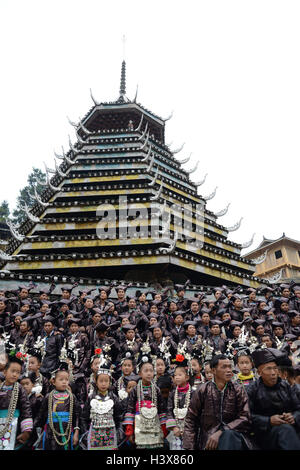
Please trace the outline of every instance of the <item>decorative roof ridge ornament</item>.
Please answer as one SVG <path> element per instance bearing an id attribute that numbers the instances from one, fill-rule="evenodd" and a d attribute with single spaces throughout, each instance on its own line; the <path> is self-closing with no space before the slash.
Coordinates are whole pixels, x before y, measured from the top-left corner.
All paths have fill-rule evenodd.
<path id="1" fill-rule="evenodd" d="M 90 95 L 93 101 L 95 106 L 99 106 L 100 104 L 94 97 L 92 91 L 90 87 Z"/>
<path id="2" fill-rule="evenodd" d="M 67 115 L 67 118 L 70 124 L 77 129 L 78 129 L 79 125 L 79 124 L 74 123 L 76 122 L 71 121 L 69 117 Z"/>
<path id="3" fill-rule="evenodd" d="M 51 184 L 49 177 L 49 175 L 47 167 L 46 168 L 46 174 L 47 182 L 45 183 L 41 181 L 37 178 L 36 177 L 36 182 L 41 185 L 45 186 L 49 186 L 51 190 L 55 191 L 59 191 L 61 189 L 58 187 L 56 187 Z"/>
<path id="4" fill-rule="evenodd" d="M 159 199 L 161 195 L 163 189 L 163 185 L 161 185 L 159 189 L 154 196 L 151 196 L 150 199 L 151 201 L 155 201 Z"/>
<path id="5" fill-rule="evenodd" d="M 43 162 L 44 164 L 44 166 L 46 170 L 46 172 L 48 172 L 52 174 L 54 174 L 57 172 L 55 170 L 48 168 L 45 162 Z"/>
<path id="6" fill-rule="evenodd" d="M 82 145 L 86 145 L 88 143 L 82 139 L 78 133 L 77 129 L 76 131 L 76 134 L 78 142 Z"/>
<path id="7" fill-rule="evenodd" d="M 30 213 L 29 209 L 25 201 L 23 200 L 21 200 L 19 201 L 24 203 L 24 207 L 20 206 L 20 210 L 26 213 L 26 214 L 29 219 L 30 220 L 35 223 L 37 223 L 41 220 L 39 218 L 34 216 L 34 215 Z"/>
<path id="8" fill-rule="evenodd" d="M 188 162 L 190 160 L 192 153 L 190 153 L 190 155 L 186 158 L 184 158 L 183 160 L 179 160 L 177 161 L 181 164 L 184 164 Z"/>
<path id="9" fill-rule="evenodd" d="M 163 230 L 159 230 L 159 234 L 163 236 L 168 232 L 170 227 L 170 223 L 171 217 L 170 212 L 168 212 L 168 218 L 165 222 L 165 224 L 162 229 Z"/>
<path id="10" fill-rule="evenodd" d="M 58 155 L 55 151 L 54 149 L 54 154 L 56 158 L 60 160 L 64 160 L 64 157 L 60 155 Z"/>
<path id="11" fill-rule="evenodd" d="M 148 143 L 149 138 L 150 134 L 150 131 L 148 131 L 144 144 L 137 150 L 141 150 L 145 148 Z"/>
<path id="12" fill-rule="evenodd" d="M 138 139 L 139 140 L 140 140 L 144 139 L 148 128 L 148 124 L 147 122 L 144 130 L 142 134 Z"/>
<path id="13" fill-rule="evenodd" d="M 252 262 L 256 265 L 263 263 L 266 259 L 268 250 L 266 250 L 263 254 L 258 257 L 254 259 L 251 259 Z"/>
<path id="14" fill-rule="evenodd" d="M 79 154 L 80 152 L 80 150 L 76 149 L 73 145 L 71 141 L 70 135 L 68 135 L 69 139 L 69 144 L 70 148 L 74 155 L 75 156 Z M 64 154 L 63 153 L 63 157 L 69 164 L 73 164 L 75 162 L 72 160 L 68 159 L 66 155 Z"/>
<path id="15" fill-rule="evenodd" d="M 135 96 L 133 102 L 134 103 L 136 103 L 138 92 L 138 84 L 137 84 Z"/>
<path id="16" fill-rule="evenodd" d="M 14 257 L 6 253 L 0 249 L 0 259 L 4 261 L 9 261 L 14 260 Z M 3 272 L 2 270 L 1 272 Z"/>
<path id="17" fill-rule="evenodd" d="M 206 173 L 203 179 L 195 183 L 192 183 L 197 187 L 201 186 L 205 182 L 208 175 L 208 173 Z"/>
<path id="18" fill-rule="evenodd" d="M 140 131 L 140 127 L 141 128 L 144 117 L 144 114 L 142 114 L 140 122 L 138 126 L 135 130 L 136 131 Z"/>
<path id="19" fill-rule="evenodd" d="M 157 166 L 155 175 L 154 177 L 150 183 L 147 185 L 150 187 L 154 186 L 156 183 L 157 178 L 159 173 L 159 166 L 158 168 Z"/>
<path id="20" fill-rule="evenodd" d="M 230 227 L 226 228 L 226 231 L 231 232 L 238 230 L 240 228 L 242 220 L 243 220 L 243 217 L 242 217 L 239 222 L 238 222 L 234 225 Z"/>
<path id="21" fill-rule="evenodd" d="M 251 240 L 242 244 L 241 245 L 242 248 L 249 248 L 252 244 L 254 239 L 255 233 L 253 233 Z"/>
<path id="22" fill-rule="evenodd" d="M 215 197 L 218 186 L 216 186 L 213 192 L 207 196 L 205 196 L 202 198 L 206 201 L 213 199 Z"/>
<path id="23" fill-rule="evenodd" d="M 5 222 L 9 228 L 9 229 L 11 233 L 12 237 L 18 241 L 22 242 L 23 241 L 25 237 L 24 235 L 19 233 L 15 225 L 6 218 L 5 217 Z"/>
<path id="24" fill-rule="evenodd" d="M 162 120 L 166 122 L 166 121 L 170 120 L 173 116 L 174 111 L 172 110 L 171 114 L 166 118 L 162 118 Z"/>
<path id="25" fill-rule="evenodd" d="M 48 185 L 47 181 L 45 182 L 41 181 L 40 179 L 36 177 L 35 181 L 40 185 L 43 186 L 47 186 Z"/>
<path id="26" fill-rule="evenodd" d="M 38 194 L 35 185 L 34 188 L 35 197 L 34 197 L 29 193 L 31 192 L 28 192 L 29 196 L 32 200 L 34 200 L 40 205 L 43 207 L 47 207 L 51 204 L 43 202 L 40 198 Z"/>
<path id="27" fill-rule="evenodd" d="M 145 170 L 149 173 L 151 171 L 154 163 L 154 160 L 155 156 L 154 153 L 151 159 L 150 163 L 147 169 Z"/>
<path id="28" fill-rule="evenodd" d="M 221 210 L 220 211 L 215 213 L 216 216 L 218 217 L 225 216 L 223 215 L 227 214 L 229 206 L 232 204 L 230 203 L 229 202 L 225 209 Z"/>
<path id="29" fill-rule="evenodd" d="M 148 161 L 149 158 L 151 153 L 152 147 L 150 143 L 148 152 L 146 156 L 147 157 L 145 157 L 141 160 L 140 161 L 140 162 L 144 162 Z"/>
<path id="30" fill-rule="evenodd" d="M 196 164 L 192 169 L 188 170 L 184 170 L 187 174 L 191 174 L 196 171 L 200 162 L 199 163 L 199 159 Z"/>
<path id="31" fill-rule="evenodd" d="M 185 144 L 185 141 L 179 148 L 172 151 L 170 152 L 173 154 L 179 153 L 183 148 Z"/>
<path id="32" fill-rule="evenodd" d="M 65 154 L 64 148 L 62 145 L 62 153 L 64 161 L 66 161 L 68 164 L 73 165 L 74 163 L 74 161 L 68 158 L 67 155 L 68 154 Z"/>
<path id="33" fill-rule="evenodd" d="M 268 281 L 269 283 L 274 284 L 280 280 L 281 280 L 283 271 L 283 268 L 281 268 L 280 271 L 277 272 L 272 276 L 268 278 L 264 278 L 264 280 Z"/>
<path id="34" fill-rule="evenodd" d="M 93 133 L 84 126 L 80 118 L 79 119 L 79 128 L 80 126 L 82 130 L 88 135 L 92 135 Z"/>
<path id="35" fill-rule="evenodd" d="M 158 209 L 160 213 L 160 217 L 163 217 L 165 212 L 166 212 L 167 205 L 167 201 L 165 198 L 163 206 L 161 208 L 161 204 L 159 204 Z M 169 211 L 168 214 L 169 216 Z"/>
<path id="36" fill-rule="evenodd" d="M 159 251 L 162 252 L 164 252 L 170 254 L 175 250 L 177 239 L 178 241 L 178 231 L 176 230 L 174 234 L 174 238 L 170 244 L 169 248 L 161 247 L 159 247 Z"/>
<path id="37" fill-rule="evenodd" d="M 65 173 L 60 170 L 59 165 L 58 165 L 56 160 L 54 158 L 56 172 L 57 172 L 60 177 L 66 177 L 67 175 L 67 173 Z"/>

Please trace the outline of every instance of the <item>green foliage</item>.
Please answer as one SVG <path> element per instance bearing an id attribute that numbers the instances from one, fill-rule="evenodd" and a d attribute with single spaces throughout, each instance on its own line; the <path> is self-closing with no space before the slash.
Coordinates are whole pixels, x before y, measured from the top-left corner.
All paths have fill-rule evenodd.
<path id="1" fill-rule="evenodd" d="M 0 208 L 0 221 L 1 223 L 5 223 L 5 218 L 9 217 L 10 212 L 8 202 L 5 200 L 1 203 Z"/>
<path id="2" fill-rule="evenodd" d="M 19 224 L 23 221 L 26 216 L 24 212 L 20 209 L 24 206 L 24 201 L 28 207 L 32 207 L 34 205 L 34 201 L 30 198 L 28 193 L 34 194 L 34 185 L 39 195 L 46 188 L 35 181 L 38 179 L 44 182 L 46 181 L 46 174 L 39 169 L 33 167 L 32 170 L 27 179 L 27 185 L 22 189 L 21 189 L 17 198 L 17 205 L 13 212 L 13 219 L 12 219 L 14 223 Z"/>

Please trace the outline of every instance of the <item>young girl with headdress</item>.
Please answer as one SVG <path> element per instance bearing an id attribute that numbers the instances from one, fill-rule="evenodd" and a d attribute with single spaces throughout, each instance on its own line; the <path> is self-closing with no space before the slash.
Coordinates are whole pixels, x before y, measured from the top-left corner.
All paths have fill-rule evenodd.
<path id="1" fill-rule="evenodd" d="M 123 356 L 121 360 L 121 375 L 116 381 L 114 387 L 114 392 L 118 397 L 121 401 L 127 398 L 128 397 L 128 393 L 126 391 L 126 385 L 124 381 L 124 378 L 131 375 L 135 373 L 135 359 L 132 354 L 131 352 L 127 351 Z"/>
<path id="2" fill-rule="evenodd" d="M 190 378 L 190 382 L 193 391 L 197 389 L 197 388 L 200 384 L 205 382 L 205 378 L 203 377 L 201 373 L 202 367 L 202 356 L 198 353 L 196 352 L 192 354 L 191 364 L 191 369 L 192 373 Z"/>
<path id="3" fill-rule="evenodd" d="M 185 421 L 185 417 L 187 413 L 193 391 L 191 386 L 189 383 L 188 360 L 181 354 L 177 354 L 175 361 L 176 366 L 174 374 L 174 383 L 176 388 L 170 392 L 168 401 L 166 429 L 170 431 L 168 438 L 170 450 L 179 450 L 183 449 L 182 444 L 182 439 Z"/>
<path id="4" fill-rule="evenodd" d="M 136 449 L 162 448 L 164 444 L 164 438 L 167 434 L 165 425 L 166 421 L 166 412 L 162 397 L 159 388 L 153 383 L 154 371 L 150 355 L 150 348 L 145 350 L 144 344 L 141 349 L 140 359 L 138 362 L 139 374 L 141 378 L 138 382 L 136 387 L 131 391 L 128 399 L 127 410 L 123 424 L 126 426 L 125 433 L 131 443 L 136 445 Z"/>
<path id="5" fill-rule="evenodd" d="M 91 372 L 90 377 L 87 384 L 87 393 L 88 397 L 91 397 L 96 389 L 96 384 L 97 374 L 100 358 L 102 352 L 102 348 L 96 348 L 94 351 L 94 355 L 91 357 L 90 362 L 90 366 Z"/>
<path id="6" fill-rule="evenodd" d="M 248 348 L 239 348 L 234 351 L 234 364 L 238 367 L 239 371 L 232 380 L 240 384 L 244 387 L 246 387 L 252 383 L 256 379 L 255 375 L 253 371 L 254 366 L 250 351 Z"/>
<path id="7" fill-rule="evenodd" d="M 34 447 L 44 450 L 72 450 L 78 445 L 79 439 L 79 429 L 80 407 L 78 401 L 71 391 L 70 382 L 72 375 L 71 365 L 67 358 L 67 352 L 63 346 L 61 353 L 59 367 L 51 374 L 51 382 L 53 386 L 53 390 L 43 399 L 38 416 L 34 422 L 35 428 L 43 428 L 40 433 L 40 438 Z"/>
<path id="8" fill-rule="evenodd" d="M 41 374 L 40 369 L 41 365 L 45 352 L 45 340 L 38 337 L 36 342 L 34 343 L 33 348 L 28 351 L 29 354 L 28 369 L 29 372 L 34 372 L 36 376 L 33 391 L 35 393 L 40 393 L 45 397 L 50 390 L 50 386 L 49 381 L 45 376 Z"/>
<path id="9" fill-rule="evenodd" d="M 13 450 L 24 445 L 29 438 L 33 427 L 32 413 L 28 397 L 24 389 L 18 382 L 22 369 L 25 357 L 20 352 L 16 353 L 15 350 L 11 350 L 8 355 L 8 361 L 3 372 L 4 376 L 4 380 L 0 386 L 0 450 Z"/>
<path id="10" fill-rule="evenodd" d="M 98 368 L 96 382 L 96 391 L 88 399 L 84 407 L 81 420 L 81 432 L 86 435 L 85 442 L 86 440 L 87 450 L 116 450 L 122 438 L 121 419 L 122 421 L 122 409 L 118 397 L 110 390 L 112 371 L 109 360 L 101 352 Z"/>
<path id="11" fill-rule="evenodd" d="M 178 345 L 176 357 L 172 361 L 175 366 L 173 380 L 175 388 L 171 392 L 168 399 L 167 410 L 167 430 L 171 431 L 168 436 L 169 445 L 172 450 L 182 449 L 182 436 L 183 432 L 185 415 L 189 406 L 191 396 L 193 389 L 190 383 L 190 378 L 193 373 L 192 360 L 192 356 L 188 351 L 187 341 Z"/>

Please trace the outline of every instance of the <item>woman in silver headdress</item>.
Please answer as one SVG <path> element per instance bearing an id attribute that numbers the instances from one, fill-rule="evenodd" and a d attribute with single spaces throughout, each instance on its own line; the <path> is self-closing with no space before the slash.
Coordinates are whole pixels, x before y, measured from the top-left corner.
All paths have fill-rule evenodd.
<path id="1" fill-rule="evenodd" d="M 101 350 L 96 382 L 96 388 L 86 403 L 83 410 L 81 422 L 81 432 L 86 436 L 82 440 L 82 444 L 86 443 L 87 450 L 116 450 L 122 438 L 121 422 L 122 416 L 122 409 L 119 398 L 110 390 L 112 370 L 109 362 Z"/>

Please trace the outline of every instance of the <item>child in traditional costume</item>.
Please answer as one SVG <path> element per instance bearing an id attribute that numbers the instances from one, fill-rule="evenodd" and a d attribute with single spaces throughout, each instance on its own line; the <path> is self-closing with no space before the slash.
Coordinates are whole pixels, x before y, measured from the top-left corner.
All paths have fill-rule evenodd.
<path id="1" fill-rule="evenodd" d="M 40 369 L 41 365 L 45 352 L 45 340 L 38 337 L 37 341 L 34 343 L 33 348 L 28 351 L 29 355 L 28 370 L 35 373 L 35 381 L 33 391 L 34 393 L 41 394 L 45 397 L 50 390 L 50 386 L 49 381 L 45 376 L 41 374 Z"/>
<path id="2" fill-rule="evenodd" d="M 14 350 L 11 350 L 8 357 L 8 361 L 3 372 L 4 376 L 4 380 L 0 386 L 0 450 L 13 450 L 25 444 L 29 439 L 33 426 L 32 413 L 28 397 L 25 390 L 18 382 L 22 369 L 25 357 L 19 351 L 16 355 Z"/>
<path id="3" fill-rule="evenodd" d="M 33 422 L 37 417 L 43 400 L 43 396 L 41 394 L 34 391 L 35 389 L 36 375 L 34 372 L 30 372 L 26 371 L 20 378 L 19 381 L 22 386 L 25 390 L 27 394 L 30 403 Z M 25 446 L 26 449 L 31 449 L 38 436 L 35 427 L 32 432 L 30 437 Z"/>
<path id="4" fill-rule="evenodd" d="M 250 350 L 246 349 L 240 349 L 235 351 L 236 353 L 234 357 L 234 361 L 240 371 L 234 376 L 233 380 L 240 384 L 244 387 L 246 387 L 252 383 L 256 379 L 253 370 L 254 366 L 251 355 Z"/>
<path id="5" fill-rule="evenodd" d="M 114 393 L 118 396 L 121 401 L 128 398 L 128 393 L 126 390 L 126 385 L 124 379 L 129 376 L 135 373 L 135 361 L 134 357 L 131 352 L 127 351 L 124 355 L 121 360 L 121 375 L 116 381 L 114 388 Z"/>
<path id="6" fill-rule="evenodd" d="M 126 426 L 125 434 L 133 445 L 135 443 L 137 449 L 145 449 L 162 448 L 164 444 L 164 438 L 167 434 L 166 427 L 166 411 L 159 388 L 153 383 L 154 371 L 148 349 L 148 356 L 143 349 L 145 345 L 141 348 L 142 355 L 139 364 L 139 374 L 141 377 L 137 385 L 130 393 L 128 400 L 127 410 L 123 424 Z"/>
<path id="7" fill-rule="evenodd" d="M 87 384 L 87 393 L 88 397 L 91 397 L 97 390 L 96 384 L 97 374 L 100 358 L 102 352 L 102 348 L 96 348 L 94 351 L 94 355 L 91 357 L 90 362 L 90 366 L 91 372 L 90 377 Z"/>
<path id="8" fill-rule="evenodd" d="M 174 374 L 174 381 L 176 388 L 170 392 L 168 401 L 166 429 L 170 432 L 167 438 L 170 450 L 183 450 L 182 439 L 185 421 L 185 417 L 187 413 L 193 391 L 191 385 L 189 384 L 188 361 L 181 355 L 176 355 L 176 362 L 177 365 Z"/>
<path id="9" fill-rule="evenodd" d="M 67 360 L 66 355 L 66 351 L 62 351 L 60 358 L 59 368 L 52 373 L 51 382 L 53 386 L 53 390 L 44 398 L 37 418 L 34 422 L 35 427 L 44 429 L 40 435 L 41 439 L 41 443 L 37 442 L 36 447 L 38 446 L 44 450 L 73 450 L 77 445 L 79 441 L 79 422 L 81 409 L 75 396 L 72 394 L 70 386 L 70 378 L 71 370 L 69 362 L 61 362 Z"/>
<path id="10" fill-rule="evenodd" d="M 122 437 L 121 421 L 122 417 L 122 411 L 119 398 L 110 390 L 112 370 L 108 359 L 101 353 L 97 374 L 96 385 L 97 389 L 88 400 L 84 407 L 81 422 L 81 429 L 83 434 L 87 434 L 86 438 L 87 450 L 117 450 L 118 444 Z"/>
<path id="11" fill-rule="evenodd" d="M 213 374 L 211 369 L 210 364 L 211 363 L 207 362 L 205 363 L 203 368 L 204 372 L 204 378 L 205 382 L 211 381 L 213 378 Z"/>
<path id="12" fill-rule="evenodd" d="M 204 383 L 205 380 L 201 373 L 202 368 L 201 359 L 200 355 L 199 355 L 195 353 L 192 356 L 191 363 L 192 375 L 190 378 L 190 383 L 192 387 L 193 390 L 196 390 L 198 386 L 202 383 Z"/>

